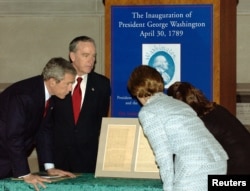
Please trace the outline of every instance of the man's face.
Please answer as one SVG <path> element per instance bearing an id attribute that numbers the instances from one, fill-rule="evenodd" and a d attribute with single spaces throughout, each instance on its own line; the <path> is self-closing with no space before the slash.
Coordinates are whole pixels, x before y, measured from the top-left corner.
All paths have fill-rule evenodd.
<path id="1" fill-rule="evenodd" d="M 71 91 L 72 91 L 72 84 L 74 83 L 75 79 L 75 75 L 69 74 L 71 73 L 67 73 L 64 75 L 64 79 L 62 80 L 58 83 L 53 79 L 50 79 L 55 81 L 51 83 L 52 96 L 53 95 L 54 95 L 58 97 L 59 98 L 64 99 L 67 94 Z"/>
<path id="2" fill-rule="evenodd" d="M 73 65 L 77 71 L 77 74 L 80 75 L 87 74 L 91 72 L 94 67 L 95 62 L 96 58 L 96 50 L 95 45 L 91 42 L 80 42 L 77 44 L 77 48 L 76 52 L 70 52 L 70 56 Z"/>
<path id="3" fill-rule="evenodd" d="M 168 68 L 168 63 L 165 57 L 160 55 L 161 56 L 157 56 L 154 61 L 153 66 L 154 67 L 160 72 L 162 73 L 163 72 L 167 70 Z"/>

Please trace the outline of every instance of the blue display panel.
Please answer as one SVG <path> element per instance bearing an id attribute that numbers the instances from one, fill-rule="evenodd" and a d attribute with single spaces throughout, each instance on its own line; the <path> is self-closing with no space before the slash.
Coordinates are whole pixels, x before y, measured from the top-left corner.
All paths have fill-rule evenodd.
<path id="1" fill-rule="evenodd" d="M 176 81 L 188 81 L 203 91 L 208 98 L 212 100 L 213 90 L 213 6 L 209 4 L 201 5 L 179 5 L 121 6 L 111 6 L 111 83 L 112 87 L 111 104 L 111 117 L 137 117 L 140 106 L 136 99 L 132 98 L 127 89 L 127 82 L 131 72 L 136 67 L 142 64 L 149 65 L 156 68 L 162 75 L 165 82 L 166 90 L 170 85 Z"/>

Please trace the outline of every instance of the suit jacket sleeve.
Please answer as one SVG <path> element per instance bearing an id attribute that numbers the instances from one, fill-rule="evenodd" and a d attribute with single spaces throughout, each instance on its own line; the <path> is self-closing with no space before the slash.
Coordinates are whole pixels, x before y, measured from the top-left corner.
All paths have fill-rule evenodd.
<path id="1" fill-rule="evenodd" d="M 17 177 L 28 174 L 30 172 L 28 163 L 27 158 L 27 150 L 26 145 L 28 145 L 32 144 L 32 140 L 28 139 L 26 139 L 26 135 L 28 138 L 30 132 L 28 132 L 26 128 L 27 128 L 25 118 L 26 120 L 26 115 L 29 115 L 29 112 L 25 106 L 26 105 L 25 100 L 28 100 L 27 96 L 22 98 L 19 96 L 11 96 L 9 100 L 9 109 L 7 110 L 6 131 L 7 146 L 12 166 L 14 176 Z"/>
<path id="2" fill-rule="evenodd" d="M 144 110 L 144 111 L 139 113 L 139 118 L 143 128 L 144 132 L 147 137 L 154 152 L 156 159 L 156 161 L 159 167 L 161 178 L 163 180 L 163 184 L 164 190 L 173 191 L 174 173 L 173 155 L 171 146 L 164 129 L 164 124 L 159 120 L 155 120 L 158 119 L 156 115 L 150 112 Z"/>

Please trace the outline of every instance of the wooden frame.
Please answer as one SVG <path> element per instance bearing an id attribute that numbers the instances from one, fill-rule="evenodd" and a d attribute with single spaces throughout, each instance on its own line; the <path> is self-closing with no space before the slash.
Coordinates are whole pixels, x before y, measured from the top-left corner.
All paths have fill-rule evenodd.
<path id="1" fill-rule="evenodd" d="M 213 6 L 213 50 L 212 54 L 213 68 L 213 80 L 212 85 L 213 93 L 213 101 L 225 106 L 227 108 L 234 114 L 236 113 L 236 12 L 237 0 L 227 1 L 229 0 L 173 0 L 154 0 L 156 1 L 148 0 L 140 0 L 136 1 L 132 0 L 105 0 L 105 32 L 106 30 L 105 39 L 105 71 L 106 75 L 112 79 L 111 72 L 111 64 L 115 64 L 111 60 L 111 49 L 112 45 L 111 38 L 111 19 L 112 21 L 111 8 L 113 6 L 125 6 L 132 5 L 136 6 L 145 5 L 159 5 L 163 4 L 172 5 L 191 5 L 212 4 Z"/>

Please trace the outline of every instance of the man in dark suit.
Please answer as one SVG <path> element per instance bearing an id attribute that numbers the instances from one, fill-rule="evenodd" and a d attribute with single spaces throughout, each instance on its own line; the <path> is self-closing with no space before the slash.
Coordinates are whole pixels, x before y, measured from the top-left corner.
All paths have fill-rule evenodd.
<path id="1" fill-rule="evenodd" d="M 51 182 L 37 175 L 30 174 L 30 171 L 27 158 L 35 147 L 45 143 L 39 143 L 36 138 L 40 131 L 43 122 L 46 118 L 44 111 L 45 107 L 45 101 L 55 96 L 62 100 L 71 90 L 75 78 L 76 72 L 71 63 L 64 59 L 59 57 L 60 58 L 52 58 L 46 65 L 43 70 L 42 75 L 36 76 L 14 83 L 3 91 L 0 95 L 0 178 L 15 177 L 23 178 L 25 182 L 33 184 L 35 189 L 39 191 L 37 183 L 44 187 L 45 187 L 44 182 Z M 44 147 L 40 146 L 41 149 L 37 149 L 38 155 L 43 156 L 43 160 L 47 165 L 46 169 L 50 175 L 58 175 L 74 177 L 75 176 L 71 173 L 57 169 L 50 165 L 53 161 L 51 154 L 47 154 L 47 151 L 42 149 Z"/>
<path id="2" fill-rule="evenodd" d="M 87 36 L 80 36 L 72 40 L 69 46 L 69 57 L 77 73 L 76 79 L 79 77 L 83 78 L 80 84 L 82 94 L 81 99 L 79 117 L 74 118 L 73 103 L 74 101 L 73 96 L 77 85 L 73 83 L 73 90 L 71 94 L 67 95 L 64 100 L 58 99 L 55 100 L 55 109 L 53 110 L 54 118 L 54 148 L 53 152 L 55 157 L 55 166 L 61 169 L 73 172 L 88 173 L 92 173 L 95 171 L 98 147 L 98 143 L 102 119 L 102 117 L 106 117 L 108 114 L 110 99 L 110 80 L 105 76 L 98 74 L 93 71 L 96 60 L 96 48 L 94 40 Z"/>

